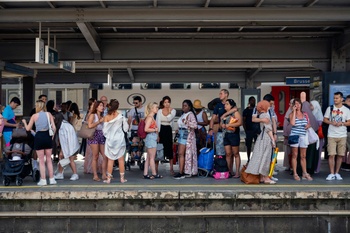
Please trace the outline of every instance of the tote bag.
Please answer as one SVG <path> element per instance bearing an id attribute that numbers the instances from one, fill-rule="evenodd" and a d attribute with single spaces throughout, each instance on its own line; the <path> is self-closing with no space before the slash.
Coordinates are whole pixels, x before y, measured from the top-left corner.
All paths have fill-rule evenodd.
<path id="1" fill-rule="evenodd" d="M 88 124 L 87 122 L 83 122 L 81 128 L 78 132 L 78 137 L 84 138 L 87 139 L 92 138 L 95 132 L 96 128 L 97 127 L 93 128 L 88 128 Z"/>

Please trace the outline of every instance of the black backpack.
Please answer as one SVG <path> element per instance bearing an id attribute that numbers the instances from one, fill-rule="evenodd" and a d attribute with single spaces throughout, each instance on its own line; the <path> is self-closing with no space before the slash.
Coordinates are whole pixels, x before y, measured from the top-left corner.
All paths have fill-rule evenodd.
<path id="1" fill-rule="evenodd" d="M 225 172 L 229 171 L 227 163 L 226 158 L 222 156 L 217 156 L 214 161 L 214 171 L 217 172 Z"/>
<path id="2" fill-rule="evenodd" d="M 260 135 L 261 132 L 260 123 L 258 123 L 252 122 L 252 130 L 253 130 L 255 134 Z M 253 111 L 253 115 L 258 113 L 257 112 L 256 106 Z M 256 116 L 259 118 L 259 115 Z"/>

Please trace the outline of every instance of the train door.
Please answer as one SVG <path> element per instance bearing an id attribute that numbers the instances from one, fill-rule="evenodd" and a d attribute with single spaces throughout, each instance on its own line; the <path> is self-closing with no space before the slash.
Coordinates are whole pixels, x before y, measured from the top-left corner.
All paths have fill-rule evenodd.
<path id="1" fill-rule="evenodd" d="M 275 110 L 278 120 L 278 127 L 283 127 L 284 117 L 288 109 L 290 100 L 290 87 L 288 86 L 272 86 L 271 93 L 272 95 L 275 99 Z"/>

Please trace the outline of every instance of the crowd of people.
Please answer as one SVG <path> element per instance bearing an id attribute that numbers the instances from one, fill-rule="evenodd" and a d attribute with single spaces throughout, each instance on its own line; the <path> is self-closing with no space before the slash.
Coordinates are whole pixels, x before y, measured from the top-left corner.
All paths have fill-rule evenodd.
<path id="1" fill-rule="evenodd" d="M 113 167 L 118 165 L 121 183 L 127 182 L 125 175 L 125 153 L 129 152 L 134 160 L 139 160 L 145 150 L 146 155 L 143 173 L 143 179 L 160 179 L 165 175 L 158 172 L 159 160 L 156 159 L 157 147 L 160 142 L 163 146 L 164 158 L 169 161 L 169 174 L 176 180 L 198 175 L 198 161 L 199 149 L 205 147 L 208 139 L 214 137 L 215 155 L 226 158 L 229 177 L 239 178 L 241 169 L 240 142 L 240 126 L 244 128 L 248 164 L 245 172 L 259 177 L 261 183 L 274 184 L 279 180 L 270 174 L 271 156 L 277 145 L 277 119 L 274 109 L 274 97 L 270 94 L 265 95 L 262 101 L 256 103 L 255 97 L 250 97 L 248 106 L 240 113 L 234 100 L 229 98 L 229 91 L 223 88 L 219 93 L 219 98 L 213 100 L 213 113 L 210 121 L 200 100 L 185 99 L 182 103 L 182 113 L 177 122 L 177 151 L 173 146 L 173 132 L 176 110 L 171 107 L 171 98 L 165 95 L 159 103 L 153 102 L 149 103 L 144 107 L 140 96 L 133 96 L 133 106 L 125 117 L 119 111 L 119 102 L 115 99 L 108 100 L 104 95 L 99 100 L 89 99 L 88 110 L 85 115 L 80 114 L 78 105 L 69 101 L 61 104 L 61 111 L 55 110 L 54 100 L 47 101 L 47 95 L 40 95 L 31 114 L 29 122 L 22 120 L 25 129 L 34 135 L 33 150 L 33 168 L 40 171 L 40 180 L 37 185 L 57 184 L 57 180 L 64 179 L 63 167 L 69 164 L 73 173 L 70 180 L 79 180 L 79 175 L 74 161 L 77 153 L 84 154 L 84 173 L 91 173 L 93 181 L 110 183 L 113 178 Z M 297 182 L 302 179 L 313 181 L 312 174 L 319 173 L 322 149 L 325 144 L 329 156 L 328 160 L 330 173 L 325 180 L 343 180 L 339 173 L 343 159 L 349 149 L 350 131 L 350 96 L 347 96 L 343 104 L 343 93 L 337 91 L 334 95 L 334 105 L 329 106 L 323 115 L 319 102 L 315 100 L 307 102 L 305 92 L 298 98 L 292 99 L 283 123 L 283 129 L 285 158 L 283 164 Z M 15 96 L 6 107 L 0 117 L 1 129 L 6 146 L 10 145 L 13 128 L 19 128 L 21 122 L 16 122 L 14 109 L 22 103 Z M 82 127 L 87 127 L 92 136 L 79 140 L 77 134 Z M 52 154 L 58 154 L 59 161 L 56 172 L 53 171 Z M 177 154 L 179 167 L 178 172 L 174 170 L 174 154 Z M 139 125 L 146 134 L 144 139 L 139 137 Z M 317 135 L 317 140 L 310 142 L 310 134 Z M 49 174 L 49 183 L 46 178 L 46 166 Z M 326 125 L 328 129 L 322 131 L 322 125 Z M 328 134 L 325 138 L 320 137 L 322 133 Z M 125 136 L 128 131 L 131 138 Z"/>

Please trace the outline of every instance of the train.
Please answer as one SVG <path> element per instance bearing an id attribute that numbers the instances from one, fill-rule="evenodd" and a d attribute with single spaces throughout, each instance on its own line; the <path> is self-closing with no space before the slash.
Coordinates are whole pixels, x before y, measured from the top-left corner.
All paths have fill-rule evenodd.
<path id="1" fill-rule="evenodd" d="M 120 104 L 120 110 L 125 111 L 133 107 L 132 101 L 134 96 L 140 96 L 144 104 L 151 102 L 155 102 L 159 103 L 163 96 L 170 96 L 172 100 L 171 106 L 177 110 L 181 109 L 182 100 L 188 99 L 192 100 L 199 99 L 204 107 L 207 107 L 209 102 L 218 97 L 221 89 L 226 89 L 230 92 L 229 97 L 235 100 L 238 108 L 242 111 L 248 104 L 247 100 L 252 94 L 244 94 L 247 89 L 242 89 L 234 83 L 124 83 L 102 84 L 96 92 L 96 87 L 93 87 L 89 84 L 47 84 L 37 84 L 35 88 L 35 99 L 42 94 L 46 94 L 49 100 L 54 100 L 59 110 L 60 104 L 69 100 L 76 102 L 83 112 L 87 110 L 87 102 L 90 97 L 100 98 L 103 95 L 110 99 L 117 99 Z M 283 82 L 277 82 L 273 83 L 263 83 L 254 90 L 257 100 L 261 100 L 265 94 L 271 93 L 275 98 L 275 110 L 281 127 L 284 115 L 288 108 L 290 99 L 299 96 L 302 91 L 306 91 L 308 99 L 316 99 L 320 101 L 322 96 L 320 92 L 317 94 L 314 89 L 310 89 L 310 85 L 300 86 L 287 85 Z M 8 103 L 11 98 L 16 96 L 22 99 L 22 93 L 23 87 L 20 81 L 18 84 L 2 84 L 2 103 Z M 23 115 L 21 106 L 15 110 L 16 115 Z"/>

